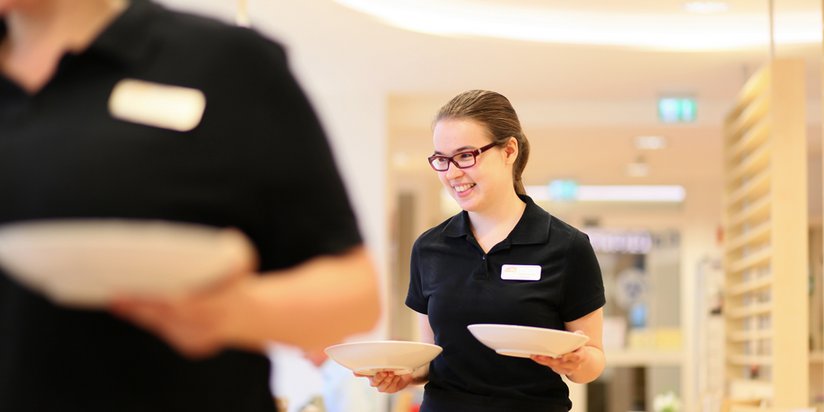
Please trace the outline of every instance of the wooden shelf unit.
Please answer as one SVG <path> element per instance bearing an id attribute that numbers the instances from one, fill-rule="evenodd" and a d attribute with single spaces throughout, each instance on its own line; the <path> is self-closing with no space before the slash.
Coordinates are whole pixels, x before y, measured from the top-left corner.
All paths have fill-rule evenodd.
<path id="1" fill-rule="evenodd" d="M 769 385 L 772 396 L 768 401 L 774 408 L 808 404 L 810 391 L 807 380 L 810 358 L 808 344 L 808 258 L 806 120 L 804 82 L 804 64 L 801 60 L 777 59 L 765 66 L 749 80 L 739 95 L 737 103 L 725 120 L 725 136 L 724 265 L 725 269 L 724 308 L 726 339 L 726 377 L 728 381 L 749 381 L 756 385 Z"/>

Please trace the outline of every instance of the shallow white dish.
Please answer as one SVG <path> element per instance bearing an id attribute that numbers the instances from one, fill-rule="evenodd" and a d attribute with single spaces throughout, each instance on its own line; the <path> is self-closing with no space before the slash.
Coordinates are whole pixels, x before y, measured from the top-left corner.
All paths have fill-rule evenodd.
<path id="1" fill-rule="evenodd" d="M 192 224 L 137 220 L 96 219 L 33 221 L 0 226 L 0 263 L 9 276 L 47 296 L 57 303 L 75 306 L 102 306 L 119 294 L 147 296 L 167 296 L 189 292 L 218 280 L 237 268 L 251 267 L 256 258 L 250 241 L 241 232 Z"/>
<path id="2" fill-rule="evenodd" d="M 499 354 L 509 356 L 528 358 L 532 355 L 541 355 L 553 357 L 559 357 L 582 346 L 589 340 L 587 336 L 566 331 L 544 328 L 514 325 L 496 324 L 474 324 L 467 327 L 476 339 Z"/>
<path id="3" fill-rule="evenodd" d="M 382 371 L 391 371 L 398 375 L 409 374 L 419 367 L 428 363 L 443 351 L 440 346 L 426 343 L 403 341 L 365 341 L 334 345 L 326 348 L 325 353 L 332 359 L 341 365 L 359 374 L 371 376 Z"/>

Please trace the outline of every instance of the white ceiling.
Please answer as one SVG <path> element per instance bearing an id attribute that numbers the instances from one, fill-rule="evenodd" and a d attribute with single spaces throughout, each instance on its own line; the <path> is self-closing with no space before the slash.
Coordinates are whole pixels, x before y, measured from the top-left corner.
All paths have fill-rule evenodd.
<path id="1" fill-rule="evenodd" d="M 718 1 L 637 1 L 623 2 L 546 0 L 541 2 L 528 0 L 504 1 L 476 0 L 419 0 L 412 2 L 405 0 L 334 0 L 339 3 L 375 17 L 394 26 L 428 34 L 490 37 L 567 44 L 593 44 L 664 50 L 725 50 L 743 47 L 759 47 L 769 43 L 769 4 L 765 1 L 740 0 Z M 820 15 L 809 13 L 810 5 L 799 1 L 786 1 L 774 8 L 775 38 L 779 43 L 809 43 L 821 40 Z M 707 5 L 722 6 L 714 12 L 708 10 Z M 698 12 L 695 6 L 702 6 Z"/>
<path id="2" fill-rule="evenodd" d="M 736 50 L 700 52 L 653 51 L 629 47 L 576 45 L 493 39 L 482 37 L 437 36 L 404 30 L 330 0 L 246 0 L 253 26 L 282 40 L 298 61 L 328 66 L 325 78 L 315 80 L 332 84 L 368 85 L 399 93 L 447 93 L 473 85 L 489 85 L 514 93 L 558 99 L 637 100 L 672 92 L 691 93 L 700 99 L 732 98 L 750 73 L 769 58 L 768 46 Z M 600 14 L 603 20 L 615 19 L 615 14 L 645 16 L 653 23 L 660 16 L 678 13 L 694 20 L 694 16 L 680 10 L 682 0 L 633 0 L 618 2 L 606 0 L 438 0 L 435 3 L 470 3 L 537 7 L 550 12 L 555 9 Z M 160 0 L 167 4 L 232 20 L 240 0 Z M 811 93 L 819 95 L 821 43 L 816 44 L 777 46 L 777 56 L 799 56 L 810 61 Z M 711 18 L 727 20 L 733 28 L 737 21 L 759 15 L 767 21 L 767 0 L 730 0 L 731 10 Z M 815 31 L 821 32 L 821 0 L 775 0 L 776 21 L 785 15 L 817 16 Z M 650 37 L 660 36 L 660 30 L 654 31 L 640 24 L 621 30 L 638 32 Z M 430 3 L 434 1 L 369 0 L 373 2 Z M 792 29 L 777 23 L 776 33 Z M 705 30 L 699 23 L 692 27 L 697 34 Z"/>
<path id="3" fill-rule="evenodd" d="M 511 98 L 534 144 L 545 154 L 544 161 L 531 161 L 527 172 L 537 185 L 551 178 L 571 177 L 594 183 L 677 183 L 717 177 L 720 172 L 721 120 L 747 78 L 770 58 L 768 45 L 723 51 L 672 51 L 632 47 L 524 41 L 467 35 L 440 36 L 402 29 L 332 0 L 247 0 L 253 26 L 287 44 L 297 73 L 303 78 L 308 89 L 385 94 L 388 101 L 390 147 L 410 158 L 423 158 L 430 151 L 429 120 L 440 104 L 459 91 L 474 88 L 496 89 Z M 681 8 L 682 0 L 631 0 L 619 2 L 607 0 L 421 0 L 407 4 L 471 4 L 500 7 L 526 6 L 550 15 L 554 10 L 599 16 L 604 22 L 632 15 L 654 23 L 666 16 L 679 16 L 691 23 L 685 27 L 699 33 L 708 29 Z M 776 57 L 799 57 L 806 61 L 811 124 L 820 122 L 822 46 L 819 41 L 805 44 L 777 44 Z M 821 34 L 821 0 L 775 0 L 775 33 L 796 30 L 800 21 L 815 25 L 812 30 Z M 654 101 L 664 94 L 685 94 L 698 100 L 698 123 L 686 126 L 668 126 L 657 123 Z M 634 135 L 657 133 L 670 139 L 670 148 L 646 155 L 651 165 L 651 176 L 637 181 L 624 175 L 625 165 L 639 154 L 631 145 Z M 730 36 L 742 19 L 764 25 L 763 32 L 768 34 L 768 0 L 729 0 L 730 10 L 707 18 L 728 21 Z M 235 0 L 163 0 L 166 4 L 207 13 L 232 21 L 235 15 Z M 660 25 L 652 30 L 641 23 L 619 29 L 654 37 L 663 35 Z M 811 128 L 811 150 L 819 151 L 820 126 Z M 512 17 L 502 12 L 501 19 Z"/>

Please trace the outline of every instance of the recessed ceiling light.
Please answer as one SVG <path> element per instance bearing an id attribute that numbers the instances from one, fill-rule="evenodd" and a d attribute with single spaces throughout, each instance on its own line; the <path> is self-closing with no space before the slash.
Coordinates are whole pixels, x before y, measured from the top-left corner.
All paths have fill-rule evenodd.
<path id="1" fill-rule="evenodd" d="M 666 140 L 660 136 L 650 135 L 648 136 L 639 136 L 635 138 L 635 145 L 636 149 L 643 150 L 658 150 L 662 149 L 666 147 Z"/>
<path id="2" fill-rule="evenodd" d="M 683 4 L 684 11 L 685 10 L 692 13 L 708 14 L 725 12 L 729 9 L 729 5 L 725 2 L 721 1 L 690 1 Z"/>
<path id="3" fill-rule="evenodd" d="M 631 177 L 645 177 L 649 175 L 649 169 L 647 165 L 648 164 L 636 162 L 628 163 L 627 170 L 627 175 Z"/>
<path id="4" fill-rule="evenodd" d="M 642 156 L 638 156 L 634 161 L 630 162 L 627 166 L 626 172 L 628 176 L 633 177 L 645 177 L 649 175 L 649 168 L 645 160 Z"/>

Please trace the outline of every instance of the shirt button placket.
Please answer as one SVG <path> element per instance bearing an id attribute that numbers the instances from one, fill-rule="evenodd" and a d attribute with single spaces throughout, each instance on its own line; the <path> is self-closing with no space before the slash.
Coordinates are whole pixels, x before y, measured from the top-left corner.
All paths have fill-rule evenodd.
<path id="1" fill-rule="evenodd" d="M 487 258 L 487 254 L 483 254 L 482 257 L 482 268 L 483 272 L 482 274 L 482 278 L 487 280 L 490 278 L 489 273 L 489 261 Z"/>

